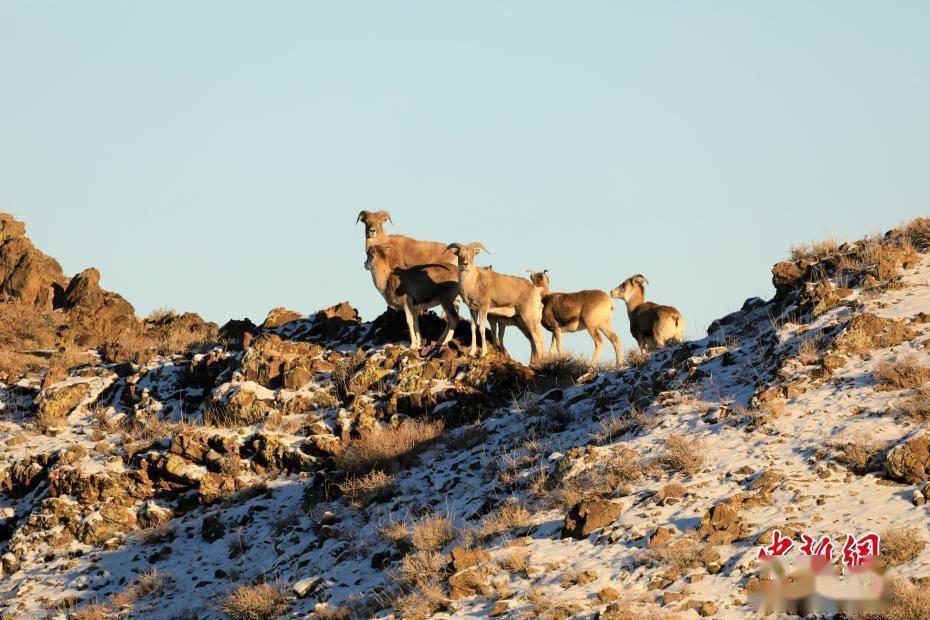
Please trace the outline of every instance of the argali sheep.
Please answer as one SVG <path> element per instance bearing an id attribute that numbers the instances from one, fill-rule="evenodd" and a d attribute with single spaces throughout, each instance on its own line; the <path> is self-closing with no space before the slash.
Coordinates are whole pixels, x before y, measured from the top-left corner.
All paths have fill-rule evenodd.
<path id="1" fill-rule="evenodd" d="M 389 212 L 383 210 L 372 212 L 364 210 L 358 214 L 357 223 L 362 222 L 365 227 L 365 249 L 374 244 L 387 244 L 395 249 L 395 259 L 400 267 L 408 268 L 417 265 L 440 264 L 448 264 L 454 267 L 456 261 L 446 251 L 446 244 L 437 242 L 417 240 L 403 235 L 388 235 L 384 229 L 385 222 L 392 222 Z"/>
<path id="2" fill-rule="evenodd" d="M 460 295 L 470 311 L 472 319 L 471 331 L 472 339 L 470 354 L 474 355 L 476 347 L 476 328 L 481 338 L 481 354 L 486 356 L 487 350 L 485 328 L 490 314 L 511 317 L 515 324 L 531 343 L 531 364 L 541 359 L 544 347 L 541 322 L 542 304 L 540 291 L 527 279 L 498 273 L 492 270 L 479 268 L 474 264 L 474 257 L 481 250 L 488 251 L 478 242 L 467 245 L 453 243 L 446 247 L 458 257 Z"/>
<path id="3" fill-rule="evenodd" d="M 537 272 L 527 270 L 530 274 L 530 281 L 541 291 L 543 306 L 541 325 L 552 333 L 549 354 L 555 349 L 562 355 L 562 334 L 586 330 L 594 342 L 595 347 L 591 360 L 592 364 L 597 362 L 602 345 L 602 334 L 607 337 L 613 346 L 617 364 L 622 362 L 622 351 L 620 341 L 612 326 L 612 318 L 615 302 L 606 292 L 598 290 L 584 290 L 570 293 L 550 292 L 548 270 Z"/>
<path id="4" fill-rule="evenodd" d="M 455 300 L 459 292 L 458 271 L 446 264 L 435 264 L 419 265 L 407 268 L 399 266 L 396 249 L 388 244 L 374 244 L 369 246 L 366 252 L 365 268 L 370 271 L 374 284 L 390 307 L 403 309 L 411 339 L 411 347 L 419 349 L 422 345 L 418 316 L 421 310 L 441 305 L 446 314 L 446 326 L 439 339 L 440 346 L 445 345 L 452 337 L 459 320 Z"/>
<path id="5" fill-rule="evenodd" d="M 630 325 L 630 331 L 642 351 L 661 348 L 668 344 L 676 344 L 684 341 L 685 322 L 679 311 L 675 308 L 644 301 L 645 295 L 645 286 L 649 282 L 643 275 L 637 274 L 627 279 L 611 291 L 611 297 L 621 299 L 626 303 Z"/>

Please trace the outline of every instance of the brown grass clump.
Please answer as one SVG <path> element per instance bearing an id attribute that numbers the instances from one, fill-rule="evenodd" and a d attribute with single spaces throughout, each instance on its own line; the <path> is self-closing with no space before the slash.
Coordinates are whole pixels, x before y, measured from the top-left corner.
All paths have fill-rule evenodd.
<path id="1" fill-rule="evenodd" d="M 482 518 L 478 530 L 478 534 L 483 540 L 520 528 L 529 526 L 532 522 L 532 514 L 521 504 L 514 501 L 506 501 Z"/>
<path id="2" fill-rule="evenodd" d="M 701 566 L 708 557 L 716 553 L 712 545 L 699 540 L 697 533 L 692 531 L 673 539 L 666 544 L 647 549 L 642 556 L 643 562 L 652 565 L 668 565 L 680 569 L 687 569 Z"/>
<path id="3" fill-rule="evenodd" d="M 630 416 L 617 416 L 611 415 L 601 421 L 597 430 L 591 434 L 591 438 L 597 445 L 605 445 L 622 436 L 631 430 L 635 424 Z"/>
<path id="4" fill-rule="evenodd" d="M 588 361 L 570 354 L 560 354 L 545 358 L 536 368 L 535 387 L 541 393 L 554 387 L 567 387 L 575 384 L 578 378 L 592 370 Z"/>
<path id="5" fill-rule="evenodd" d="M 418 550 L 404 556 L 392 574 L 392 578 L 405 586 L 414 587 L 434 583 L 443 573 L 447 562 L 445 556 L 433 550 Z"/>
<path id="6" fill-rule="evenodd" d="M 423 620 L 448 606 L 448 600 L 439 584 L 435 583 L 424 583 L 409 593 L 400 597 L 395 601 L 395 605 L 402 618 L 412 620 Z"/>
<path id="7" fill-rule="evenodd" d="M 409 543 L 410 532 L 408 524 L 403 521 L 396 521 L 392 520 L 380 527 L 378 531 L 379 535 L 386 540 L 396 545 Z"/>
<path id="8" fill-rule="evenodd" d="M 673 482 L 665 485 L 660 489 L 657 495 L 657 499 L 661 501 L 668 499 L 679 499 L 684 497 L 687 491 L 685 486 L 677 482 Z"/>
<path id="9" fill-rule="evenodd" d="M 895 528 L 883 532 L 881 536 L 881 556 L 888 566 L 896 566 L 912 560 L 918 556 L 927 545 L 927 541 L 922 537 L 919 528 Z"/>
<path id="10" fill-rule="evenodd" d="M 890 605 L 884 612 L 882 617 L 886 620 L 923 620 L 930 617 L 930 586 L 922 584 L 916 584 L 901 576 L 892 576 L 886 587 L 889 592 Z"/>
<path id="11" fill-rule="evenodd" d="M 848 466 L 857 474 L 863 475 L 869 471 L 869 467 L 875 455 L 881 450 L 881 446 L 864 435 L 858 435 L 850 441 L 843 443 L 839 445 L 840 451 L 836 458 L 839 462 Z"/>
<path id="12" fill-rule="evenodd" d="M 686 437 L 678 434 L 671 434 L 664 440 L 664 451 L 659 461 L 673 470 L 681 472 L 689 476 L 693 476 L 700 471 L 704 463 L 704 442 L 698 439 Z"/>
<path id="13" fill-rule="evenodd" d="M 337 466 L 350 473 L 363 473 L 376 469 L 387 470 L 396 465 L 401 458 L 412 456 L 430 447 L 435 439 L 440 436 L 444 427 L 441 421 L 410 420 L 395 428 L 391 427 L 365 431 L 357 438 L 351 441 L 347 447 L 335 460 Z"/>
<path id="14" fill-rule="evenodd" d="M 413 523 L 410 534 L 410 541 L 414 549 L 421 550 L 431 550 L 443 548 L 455 538 L 456 529 L 451 519 L 443 515 L 434 514 L 428 515 Z"/>
<path id="15" fill-rule="evenodd" d="M 68 617 L 72 620 L 105 620 L 114 614 L 114 610 L 108 605 L 97 602 L 92 602 L 73 610 Z"/>
<path id="16" fill-rule="evenodd" d="M 910 397 L 905 400 L 898 405 L 898 411 L 916 421 L 921 422 L 925 422 L 930 421 L 930 387 L 926 386 L 922 386 Z"/>
<path id="17" fill-rule="evenodd" d="M 863 313 L 854 317 L 834 341 L 834 349 L 841 354 L 867 354 L 876 349 L 892 347 L 912 339 L 917 336 L 916 330 L 905 322 L 885 318 L 869 313 Z"/>
<path id="18" fill-rule="evenodd" d="M 930 218 L 921 217 L 913 220 L 904 224 L 891 232 L 889 236 L 891 240 L 898 240 L 909 245 L 922 250 L 930 246 Z"/>
<path id="19" fill-rule="evenodd" d="M 625 493 L 631 483 L 640 479 L 644 473 L 644 467 L 637 452 L 629 449 L 623 449 L 595 462 L 592 466 L 571 477 L 563 479 L 552 493 L 552 499 L 565 508 L 569 508 L 583 499 L 593 497 L 606 498 Z"/>
<path id="20" fill-rule="evenodd" d="M 531 553 L 528 549 L 514 548 L 508 553 L 504 555 L 498 560 L 498 564 L 501 568 L 509 573 L 525 573 L 530 564 Z"/>
<path id="21" fill-rule="evenodd" d="M 367 505 L 373 501 L 386 499 L 392 495 L 396 487 L 395 476 L 376 469 L 362 476 L 349 478 L 338 486 L 345 500 L 348 505 L 359 507 Z"/>
<path id="22" fill-rule="evenodd" d="M 355 375 L 365 364 L 366 356 L 365 351 L 359 348 L 351 355 L 341 358 L 335 363 L 335 367 L 331 374 L 331 379 L 336 391 L 337 399 L 343 400 L 353 391 L 352 384 L 352 380 Z"/>
<path id="23" fill-rule="evenodd" d="M 878 390 L 891 391 L 919 388 L 930 379 L 930 367 L 923 365 L 915 354 L 908 354 L 897 357 L 892 361 L 885 360 L 876 365 L 871 372 L 878 384 Z"/>
<path id="24" fill-rule="evenodd" d="M 812 365 L 818 363 L 821 358 L 816 340 L 811 337 L 805 337 L 800 340 L 797 352 L 798 359 L 805 365 Z"/>
<path id="25" fill-rule="evenodd" d="M 804 259 L 815 260 L 822 260 L 836 253 L 839 246 L 838 241 L 834 238 L 830 238 L 819 242 L 815 242 L 811 244 L 800 244 L 792 246 L 790 251 L 791 259 L 796 261 Z"/>
<path id="26" fill-rule="evenodd" d="M 285 614 L 288 608 L 286 595 L 279 588 L 267 583 L 252 585 L 240 585 L 225 596 L 220 605 L 220 609 L 234 620 L 271 620 Z"/>

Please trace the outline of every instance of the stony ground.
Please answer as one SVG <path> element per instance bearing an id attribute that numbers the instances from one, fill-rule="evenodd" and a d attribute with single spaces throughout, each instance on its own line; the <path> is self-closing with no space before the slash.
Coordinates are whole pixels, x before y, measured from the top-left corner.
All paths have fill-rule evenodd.
<path id="1" fill-rule="evenodd" d="M 879 570 L 916 579 L 925 575 L 930 553 L 924 488 L 930 466 L 930 388 L 930 260 L 925 239 L 912 231 L 910 236 L 810 249 L 773 268 L 774 299 L 754 299 L 711 326 L 707 337 L 617 368 L 590 369 L 564 358 L 534 371 L 497 354 L 471 359 L 456 345 L 441 351 L 412 351 L 403 346 L 403 318 L 390 314 L 363 323 L 347 303 L 307 316 L 276 308 L 262 326 L 228 324 L 222 344 L 190 354 L 117 362 L 101 355 L 57 378 L 39 376 L 0 386 L 0 539 L 3 543 L 0 606 L 6 617 L 155 618 L 367 617 L 396 615 L 406 617 L 743 617 L 755 613 L 749 597 L 763 581 L 756 555 L 775 527 L 796 538 L 803 532 L 844 541 L 846 533 L 880 532 L 887 542 Z M 439 319 L 429 318 L 425 333 L 439 333 Z"/>

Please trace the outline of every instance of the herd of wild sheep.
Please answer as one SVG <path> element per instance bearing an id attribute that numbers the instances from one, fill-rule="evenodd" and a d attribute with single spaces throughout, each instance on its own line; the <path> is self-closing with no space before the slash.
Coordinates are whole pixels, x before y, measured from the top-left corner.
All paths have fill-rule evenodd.
<path id="1" fill-rule="evenodd" d="M 618 365 L 622 358 L 620 342 L 612 326 L 613 298 L 622 299 L 626 304 L 631 332 L 642 352 L 683 341 L 685 324 L 678 309 L 644 301 L 646 278 L 638 274 L 625 280 L 608 294 L 599 290 L 587 290 L 569 293 L 550 293 L 548 272 L 532 272 L 529 279 L 495 272 L 489 267 L 478 267 L 474 261 L 479 251 L 489 252 L 481 243 L 443 243 L 416 240 L 402 235 L 386 234 L 384 222 L 393 222 L 386 211 L 360 211 L 357 220 L 365 225 L 366 269 L 370 271 L 375 286 L 390 307 L 404 310 L 413 348 L 420 348 L 422 344 L 418 319 L 421 310 L 442 306 L 447 324 L 439 340 L 440 347 L 450 341 L 459 320 L 457 304 L 460 298 L 468 307 L 471 315 L 471 356 L 476 353 L 476 326 L 481 342 L 481 355 L 487 352 L 485 329 L 490 326 L 493 344 L 502 349 L 505 326 L 515 325 L 531 343 L 531 365 L 540 360 L 544 350 L 543 327 L 552 333 L 549 354 L 555 349 L 562 354 L 562 332 L 587 331 L 595 343 L 592 362 L 597 362 L 602 344 L 602 333 L 613 344 Z"/>

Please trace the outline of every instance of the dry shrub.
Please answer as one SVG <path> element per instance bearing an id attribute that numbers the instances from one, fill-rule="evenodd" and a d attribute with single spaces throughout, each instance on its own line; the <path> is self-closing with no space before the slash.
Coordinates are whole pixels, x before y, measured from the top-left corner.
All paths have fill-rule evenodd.
<path id="1" fill-rule="evenodd" d="M 399 458 L 412 456 L 428 448 L 443 431 L 444 424 L 440 421 L 409 420 L 395 428 L 389 427 L 365 431 L 357 438 L 352 440 L 344 451 L 335 458 L 336 465 L 350 473 L 362 473 L 377 469 L 386 470 L 397 464 Z"/>
<path id="2" fill-rule="evenodd" d="M 885 531 L 881 536 L 881 556 L 889 566 L 896 566 L 912 560 L 918 556 L 927 545 L 927 541 L 922 537 L 919 528 L 895 528 Z"/>
<path id="3" fill-rule="evenodd" d="M 608 444 L 630 431 L 634 424 L 630 416 L 617 416 L 611 415 L 600 422 L 598 429 L 591 434 L 591 439 L 598 445 L 603 445 Z"/>
<path id="4" fill-rule="evenodd" d="M 532 515 L 522 504 L 514 501 L 506 501 L 483 517 L 478 528 L 478 536 L 484 540 L 516 529 L 529 526 L 532 522 Z"/>
<path id="5" fill-rule="evenodd" d="M 220 605 L 220 609 L 234 620 L 271 620 L 285 614 L 288 607 L 286 594 L 279 588 L 267 583 L 252 585 L 239 585 L 225 596 Z"/>
<path id="6" fill-rule="evenodd" d="M 396 487 L 395 477 L 378 469 L 359 477 L 352 477 L 345 480 L 339 487 L 347 504 L 357 507 L 365 506 L 373 501 L 386 499 L 392 495 Z"/>
<path id="7" fill-rule="evenodd" d="M 839 243 L 835 238 L 830 238 L 819 242 L 815 242 L 809 245 L 805 244 L 799 244 L 791 247 L 791 256 L 792 260 L 810 259 L 819 261 L 829 257 L 838 251 Z"/>
<path id="8" fill-rule="evenodd" d="M 414 549 L 421 550 L 431 550 L 443 548 L 455 538 L 456 529 L 451 519 L 445 515 L 432 514 L 423 517 L 413 523 L 410 534 L 410 541 Z"/>
<path id="9" fill-rule="evenodd" d="M 930 586 L 922 584 L 916 584 L 901 576 L 892 576 L 886 586 L 888 592 L 890 605 L 883 613 L 883 617 L 887 620 L 924 620 L 930 617 Z"/>
<path id="10" fill-rule="evenodd" d="M 180 314 L 168 309 L 158 309 L 143 320 L 141 329 L 126 330 L 100 346 L 100 353 L 104 360 L 110 363 L 121 363 L 128 362 L 143 364 L 158 356 L 182 355 L 204 350 L 217 344 L 219 340 L 218 328 L 215 324 L 205 322 L 197 315 L 190 313 Z"/>
<path id="11" fill-rule="evenodd" d="M 499 559 L 498 564 L 501 568 L 509 573 L 525 573 L 530 564 L 531 553 L 528 549 L 514 548 Z"/>
<path id="12" fill-rule="evenodd" d="M 239 417 L 226 403 L 218 400 L 210 400 L 205 406 L 202 418 L 204 426 L 211 426 L 221 428 L 233 428 L 241 425 Z"/>
<path id="13" fill-rule="evenodd" d="M 392 578 L 401 584 L 412 588 L 418 586 L 433 583 L 442 575 L 447 562 L 445 556 L 433 550 L 418 550 L 404 556 L 392 573 Z"/>
<path id="14" fill-rule="evenodd" d="M 575 384 L 578 378 L 592 370 L 587 360 L 568 354 L 560 354 L 545 358 L 536 368 L 537 377 L 535 381 L 537 389 L 542 392 L 554 387 L 567 387 Z"/>
<path id="15" fill-rule="evenodd" d="M 839 444 L 840 452 L 835 459 L 840 462 L 848 466 L 857 474 L 863 475 L 869 471 L 869 467 L 875 455 L 881 450 L 881 446 L 876 442 L 863 435 L 858 435 L 851 440 L 843 443 Z"/>
<path id="16" fill-rule="evenodd" d="M 105 620 L 108 618 L 113 617 L 115 612 L 111 606 L 97 602 L 92 602 L 73 610 L 68 617 L 72 620 Z"/>
<path id="17" fill-rule="evenodd" d="M 913 395 L 902 402 L 898 406 L 898 411 L 918 422 L 925 422 L 930 421 L 930 387 L 926 386 L 921 386 Z"/>
<path id="18" fill-rule="evenodd" d="M 629 484 L 640 479 L 644 472 L 638 453 L 630 449 L 623 449 L 597 461 L 590 467 L 569 478 L 564 478 L 552 493 L 552 498 L 564 508 L 570 508 L 582 499 L 594 497 L 605 498 L 627 493 Z"/>
<path id="19" fill-rule="evenodd" d="M 387 524 L 380 527 L 378 531 L 379 535 L 386 540 L 396 545 L 409 543 L 410 533 L 408 524 L 402 521 L 396 521 L 392 519 Z"/>
<path id="20" fill-rule="evenodd" d="M 334 386 L 338 400 L 344 400 L 352 390 L 352 379 L 355 375 L 364 365 L 366 358 L 365 351 L 359 348 L 351 355 L 345 356 L 337 361 L 331 375 L 331 380 Z"/>
<path id="21" fill-rule="evenodd" d="M 870 313 L 856 315 L 834 341 L 834 349 L 841 354 L 867 354 L 876 349 L 892 347 L 912 339 L 917 336 L 916 330 L 902 321 L 880 317 Z"/>
<path id="22" fill-rule="evenodd" d="M 660 462 L 673 470 L 692 476 L 700 471 L 704 463 L 704 441 L 694 438 L 688 438 L 679 434 L 671 434 L 664 440 L 664 451 L 660 458 Z"/>
<path id="23" fill-rule="evenodd" d="M 923 365 L 915 354 L 910 353 L 897 357 L 892 361 L 884 360 L 875 366 L 871 373 L 878 384 L 878 389 L 888 391 L 919 388 L 930 379 L 930 367 Z"/>
<path id="24" fill-rule="evenodd" d="M 889 233 L 889 240 L 900 240 L 914 247 L 922 250 L 930 246 L 930 218 L 921 217 L 906 223 Z"/>
<path id="25" fill-rule="evenodd" d="M 631 368 L 640 368 L 646 365 L 650 358 L 649 354 L 638 349 L 631 349 L 627 351 L 624 360 L 626 365 Z"/>
<path id="26" fill-rule="evenodd" d="M 575 603 L 560 600 L 546 593 L 540 588 L 533 588 L 526 595 L 526 599 L 530 604 L 534 617 L 544 618 L 548 620 L 564 620 L 573 616 L 581 611 L 580 607 Z"/>
<path id="27" fill-rule="evenodd" d="M 123 606 L 132 605 L 139 599 L 149 596 L 162 593 L 165 589 L 166 581 L 170 578 L 163 573 L 159 573 L 156 568 L 150 571 L 141 573 L 138 578 L 122 591 L 113 595 L 109 600 L 118 608 Z"/>
<path id="28" fill-rule="evenodd" d="M 395 601 L 395 605 L 402 618 L 412 620 L 423 620 L 448 606 L 448 601 L 440 585 L 434 582 L 422 584 L 409 593 L 400 597 Z"/>
<path id="29" fill-rule="evenodd" d="M 813 365 L 820 361 L 820 358 L 817 341 L 812 337 L 808 336 L 801 339 L 798 345 L 797 354 L 799 361 L 806 365 Z"/>
<path id="30" fill-rule="evenodd" d="M 685 486 L 676 482 L 675 482 L 664 485 L 657 494 L 657 498 L 661 501 L 668 499 L 679 499 L 684 497 L 687 491 Z"/>
<path id="31" fill-rule="evenodd" d="M 643 562 L 654 566 L 661 565 L 668 565 L 680 569 L 687 569 L 701 566 L 706 558 L 715 552 L 713 546 L 700 540 L 696 532 L 692 531 L 671 540 L 666 544 L 657 546 L 646 550 L 642 556 Z"/>

